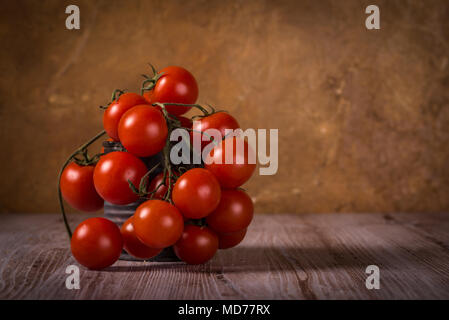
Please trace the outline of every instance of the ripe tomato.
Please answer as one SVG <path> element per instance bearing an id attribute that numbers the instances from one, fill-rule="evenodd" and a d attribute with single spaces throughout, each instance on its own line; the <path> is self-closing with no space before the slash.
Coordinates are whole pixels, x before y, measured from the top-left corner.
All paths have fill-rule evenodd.
<path id="1" fill-rule="evenodd" d="M 153 257 L 157 255 L 161 252 L 161 249 L 157 249 L 151 248 L 143 244 L 136 236 L 134 227 L 133 222 L 133 215 L 127 219 L 120 229 L 122 236 L 124 244 L 124 249 L 131 255 L 137 258 L 142 259 L 148 259 Z"/>
<path id="2" fill-rule="evenodd" d="M 178 258 L 189 264 L 201 264 L 206 262 L 214 256 L 218 248 L 218 237 L 214 232 L 207 227 L 200 227 L 192 225 L 186 225 L 180 239 L 173 247 Z"/>
<path id="3" fill-rule="evenodd" d="M 219 249 L 227 249 L 233 247 L 234 247 L 240 243 L 244 238 L 246 234 L 247 230 L 246 228 L 239 231 L 234 232 L 230 233 L 218 234 L 219 240 Z"/>
<path id="4" fill-rule="evenodd" d="M 171 66 L 163 69 L 158 73 L 164 73 L 158 81 L 153 89 L 153 92 L 151 97 L 152 102 L 167 103 L 174 102 L 172 103 L 194 104 L 198 97 L 198 86 L 196 81 L 192 74 L 184 68 L 175 66 Z M 179 106 L 173 106 L 167 105 L 166 110 L 173 115 L 181 115 L 187 112 L 191 107 Z"/>
<path id="5" fill-rule="evenodd" d="M 135 228 L 135 232 L 138 239 L 146 245 L 153 248 L 164 248 L 173 245 L 180 237 L 182 233 L 184 225 L 183 218 L 181 214 L 177 208 L 169 203 L 161 200 L 148 200 L 140 205 L 135 212 L 133 222 Z"/>
<path id="6" fill-rule="evenodd" d="M 231 190 L 222 190 L 221 200 L 217 208 L 205 219 L 210 228 L 219 233 L 226 233 L 235 232 L 247 228 L 253 217 L 253 213 L 254 209 L 252 200 L 244 191 L 236 189 L 235 190 L 229 189 Z"/>
<path id="7" fill-rule="evenodd" d="M 148 91 L 144 92 L 143 97 L 146 99 L 147 103 L 151 104 L 153 103 L 152 98 L 152 96 L 153 90 Z"/>
<path id="8" fill-rule="evenodd" d="M 222 139 L 224 139 L 226 134 L 226 129 L 230 129 L 234 130 L 240 128 L 239 124 L 235 118 L 229 114 L 225 112 L 218 112 L 208 116 L 194 121 L 191 136 L 200 135 L 202 148 L 209 144 L 211 140 L 211 137 L 203 137 L 202 133 L 209 129 L 214 129 L 219 130 L 222 136 Z M 209 141 L 203 141 L 203 139 L 207 139 Z"/>
<path id="9" fill-rule="evenodd" d="M 164 117 L 160 111 L 153 107 L 148 105 L 138 105 L 128 110 L 122 117 L 119 123 L 118 130 L 120 141 L 127 151 L 139 157 L 146 157 L 151 156 L 161 151 L 165 145 L 168 133 L 167 125 Z"/>
<path id="10" fill-rule="evenodd" d="M 254 152 L 245 140 L 238 137 L 228 137 L 213 148 L 206 159 L 205 168 L 211 171 L 216 177 L 222 187 L 227 188 L 237 188 L 246 182 L 252 175 L 256 167 L 256 163 L 250 163 L 249 159 L 253 158 L 255 160 Z M 231 155 L 227 155 L 226 144 L 233 144 Z M 226 157 L 232 158 L 232 163 L 226 164 Z M 237 145 L 243 142 L 243 148 L 238 148 Z"/>
<path id="11" fill-rule="evenodd" d="M 118 126 L 120 119 L 125 112 L 131 108 L 137 105 L 144 104 L 148 104 L 145 98 L 135 93 L 124 93 L 116 100 L 112 102 L 104 112 L 103 117 L 103 125 L 106 132 L 109 136 L 116 141 L 119 141 Z"/>
<path id="12" fill-rule="evenodd" d="M 187 128 L 192 128 L 193 123 L 192 120 L 186 117 L 182 116 L 175 116 L 180 122 L 182 127 Z"/>
<path id="13" fill-rule="evenodd" d="M 104 218 L 99 217 L 95 218 L 90 218 L 82 222 L 74 231 L 71 241 L 71 250 L 73 255 L 78 262 L 87 268 L 96 270 L 105 268 L 113 264 L 120 256 L 123 245 L 123 240 L 119 228 L 112 222 Z"/>
<path id="14" fill-rule="evenodd" d="M 157 191 L 152 196 L 156 199 L 163 199 L 166 194 L 168 190 L 168 182 L 169 184 L 168 173 L 166 178 L 165 185 L 159 185 L 162 183 L 163 177 L 163 172 L 159 174 L 151 181 L 151 182 L 148 188 L 148 191 L 151 192 L 157 189 Z M 159 188 L 156 187 L 160 186 L 159 187 Z"/>
<path id="15" fill-rule="evenodd" d="M 87 166 L 81 166 L 72 161 L 64 170 L 61 176 L 60 185 L 62 196 L 72 207 L 78 210 L 89 212 L 100 210 L 104 204 L 104 200 L 99 195 L 95 189 L 93 181 L 93 177 L 95 166 L 91 165 Z"/>
<path id="16" fill-rule="evenodd" d="M 138 195 L 134 194 L 129 186 L 128 179 L 136 186 L 139 186 L 141 178 L 146 174 L 147 170 L 146 165 L 138 158 L 127 152 L 116 151 L 107 154 L 101 157 L 95 168 L 93 177 L 95 188 L 96 190 L 103 199 L 113 204 L 120 205 L 124 205 L 129 204 L 138 200 Z"/>
<path id="17" fill-rule="evenodd" d="M 174 186 L 172 196 L 173 201 L 176 206 L 186 218 L 197 219 L 205 217 L 215 209 L 220 201 L 221 191 L 219 183 L 212 173 L 205 169 L 200 168 L 196 168 L 187 171 L 179 177 Z"/>

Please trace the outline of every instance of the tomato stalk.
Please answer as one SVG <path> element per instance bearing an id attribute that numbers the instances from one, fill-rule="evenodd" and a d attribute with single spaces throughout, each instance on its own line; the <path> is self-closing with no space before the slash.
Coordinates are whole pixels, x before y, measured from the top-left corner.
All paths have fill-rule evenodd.
<path id="1" fill-rule="evenodd" d="M 69 225 L 64 207 L 62 195 L 60 185 L 61 177 L 64 170 L 70 162 L 74 159 L 82 165 L 88 165 L 96 163 L 100 155 L 98 154 L 91 158 L 88 157 L 87 152 L 87 147 L 88 147 L 106 133 L 104 130 L 103 130 L 87 142 L 75 150 L 69 157 L 65 162 L 60 171 L 58 175 L 58 194 L 59 202 L 64 223 L 68 234 L 71 239 L 72 235 L 72 232 Z M 77 159 L 76 156 L 80 154 L 85 158 L 82 160 Z"/>

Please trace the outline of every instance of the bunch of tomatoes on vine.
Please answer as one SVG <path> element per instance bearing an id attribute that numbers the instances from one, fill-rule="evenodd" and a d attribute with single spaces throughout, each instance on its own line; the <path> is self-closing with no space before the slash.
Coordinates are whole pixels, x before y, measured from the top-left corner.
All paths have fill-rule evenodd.
<path id="1" fill-rule="evenodd" d="M 65 225 L 71 240 L 71 250 L 74 257 L 79 263 L 90 269 L 103 269 L 115 263 L 119 258 L 123 249 L 132 256 L 144 260 L 155 257 L 165 248 L 172 247 L 177 257 L 188 264 L 202 264 L 211 259 L 219 249 L 227 249 L 235 246 L 243 240 L 253 216 L 253 204 L 251 199 L 241 187 L 253 174 L 256 164 L 248 162 L 252 150 L 248 143 L 237 135 L 226 135 L 227 130 L 235 130 L 240 128 L 236 119 L 226 111 L 217 111 L 211 106 L 206 107 L 196 104 L 199 92 L 197 82 L 192 74 L 184 68 L 175 66 L 167 67 L 158 72 L 152 67 L 152 76 L 145 75 L 140 94 L 118 90 L 114 91 L 110 102 L 103 110 L 103 130 L 71 154 L 60 171 L 58 187 L 60 205 Z M 100 210 L 106 201 L 115 205 L 139 204 L 133 215 L 126 220 L 121 227 L 106 218 L 94 217 L 81 222 L 72 234 L 65 212 L 63 199 L 72 207 L 80 211 L 91 212 Z M 175 163 L 169 158 L 176 141 L 170 141 L 170 134 L 177 129 L 184 129 L 189 133 L 190 141 L 182 141 L 189 146 L 189 152 L 206 155 L 206 161 L 201 158 L 201 163 Z M 121 147 L 117 151 L 89 154 L 88 147 L 106 134 Z M 216 129 L 222 134 L 222 139 L 216 139 L 206 134 L 207 129 Z M 160 161 L 150 168 L 145 160 L 160 154 Z M 199 135 L 201 139 L 199 151 L 192 147 L 193 135 Z M 201 113 L 190 118 L 183 115 L 193 108 Z M 243 142 L 243 151 L 235 147 L 240 138 Z M 233 145 L 229 149 L 225 145 Z"/>

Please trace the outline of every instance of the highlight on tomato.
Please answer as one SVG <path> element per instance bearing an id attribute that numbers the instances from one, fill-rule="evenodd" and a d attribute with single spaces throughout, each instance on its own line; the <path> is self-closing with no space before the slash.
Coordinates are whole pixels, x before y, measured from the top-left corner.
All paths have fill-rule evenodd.
<path id="1" fill-rule="evenodd" d="M 199 93 L 197 82 L 193 75 L 189 71 L 184 68 L 176 66 L 169 66 L 159 71 L 160 78 L 157 81 L 153 89 L 151 96 L 151 102 L 168 103 L 194 104 L 198 97 L 198 91 Z M 190 110 L 191 106 L 177 106 L 168 104 L 165 109 L 171 114 L 176 116 L 181 115 Z"/>
<path id="2" fill-rule="evenodd" d="M 116 224 L 104 218 L 97 217 L 95 218 L 91 218 L 81 222 L 75 230 L 71 239 L 71 251 L 75 259 L 82 265 L 90 269 L 97 270 L 105 268 L 111 265 L 118 260 L 122 251 L 123 243 L 122 237 L 119 229 Z"/>
<path id="3" fill-rule="evenodd" d="M 139 196 L 133 192 L 129 185 L 129 181 L 135 185 L 139 184 L 142 178 L 147 172 L 147 167 L 139 158 L 127 152 L 116 151 L 107 154 L 101 157 L 95 168 L 93 177 L 95 188 L 99 195 L 105 200 L 113 204 L 120 205 L 124 205 L 132 203 L 138 200 Z"/>
<path id="4" fill-rule="evenodd" d="M 245 191 L 237 189 L 222 190 L 220 202 L 218 206 L 211 214 L 206 217 L 206 221 L 210 228 L 219 233 L 229 233 L 239 231 L 248 227 L 253 218 L 254 208 L 252 200 Z"/>
<path id="5" fill-rule="evenodd" d="M 218 143 L 209 153 L 205 161 L 205 168 L 213 173 L 223 188 L 237 188 L 244 184 L 252 175 L 256 167 L 255 158 L 255 153 L 247 141 L 239 137 L 234 136 L 230 136 Z"/>
<path id="6" fill-rule="evenodd" d="M 201 264 L 207 262 L 214 256 L 218 249 L 219 241 L 218 236 L 209 228 L 204 226 L 186 225 L 181 237 L 174 246 L 174 251 L 178 258 L 189 264 Z"/>
<path id="7" fill-rule="evenodd" d="M 116 141 L 119 141 L 118 128 L 119 122 L 124 113 L 136 105 L 149 104 L 149 103 L 145 98 L 138 94 L 129 92 L 121 94 L 118 98 L 111 102 L 104 112 L 103 117 L 103 126 L 108 136 Z"/>
<path id="8" fill-rule="evenodd" d="M 142 259 L 149 259 L 157 255 L 161 252 L 161 249 L 150 248 L 141 242 L 136 236 L 134 227 L 133 222 L 133 216 L 132 216 L 126 220 L 120 229 L 122 236 L 124 244 L 124 248 L 128 254 L 137 258 Z"/>
<path id="9" fill-rule="evenodd" d="M 219 183 L 213 174 L 207 170 L 202 168 L 194 168 L 186 172 L 179 177 L 174 186 L 172 196 L 173 201 L 176 207 L 180 210 L 184 217 L 192 219 L 199 219 L 205 217 L 213 211 L 218 205 L 220 201 L 221 191 Z"/>
<path id="10" fill-rule="evenodd" d="M 134 215 L 133 222 L 136 236 L 140 241 L 149 247 L 159 249 L 171 246 L 180 238 L 184 227 L 184 221 L 182 216 L 178 209 L 173 205 L 167 202 L 160 200 L 148 200 L 140 205 L 137 209 Z"/>
<path id="11" fill-rule="evenodd" d="M 240 126 L 236 119 L 233 116 L 226 112 L 220 111 L 207 116 L 196 119 L 193 123 L 191 134 L 193 140 L 196 135 L 200 135 L 201 143 L 201 151 L 209 144 L 213 141 L 212 137 L 207 136 L 204 132 L 210 129 L 214 129 L 218 130 L 223 138 L 227 137 L 226 136 L 226 130 L 235 130 L 240 128 Z"/>
<path id="12" fill-rule="evenodd" d="M 93 177 L 95 166 L 91 165 L 82 166 L 74 162 L 70 162 L 63 171 L 61 176 L 60 183 L 61 192 L 63 197 L 70 205 L 72 207 L 78 210 L 86 212 L 91 212 L 100 210 L 104 206 L 104 201 L 97 192 L 94 186 Z"/>
<path id="13" fill-rule="evenodd" d="M 149 105 L 139 105 L 133 107 L 124 113 L 119 123 L 118 130 L 118 134 L 120 141 L 127 151 L 139 157 L 148 157 L 158 153 L 162 150 L 166 143 L 168 132 L 166 121 L 161 111 Z"/>

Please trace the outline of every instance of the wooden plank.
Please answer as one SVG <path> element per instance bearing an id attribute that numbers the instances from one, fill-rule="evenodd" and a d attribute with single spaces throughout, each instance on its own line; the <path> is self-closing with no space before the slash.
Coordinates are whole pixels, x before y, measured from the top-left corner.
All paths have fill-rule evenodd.
<path id="1" fill-rule="evenodd" d="M 69 290 L 65 288 L 66 266 L 78 263 L 71 257 L 68 240 L 61 220 L 58 215 L 19 214 L 9 215 L 0 215 L 0 299 L 255 299 L 449 299 L 449 214 L 363 214 L 257 215 L 243 243 L 236 248 L 220 251 L 211 262 L 200 266 L 189 266 L 182 263 L 152 263 L 120 261 L 104 271 L 91 271 L 81 267 L 81 290 Z M 365 268 L 372 264 L 379 266 L 381 275 L 381 290 L 368 290 L 365 286 Z M 72 215 L 71 219 L 74 226 L 89 215 Z"/>

